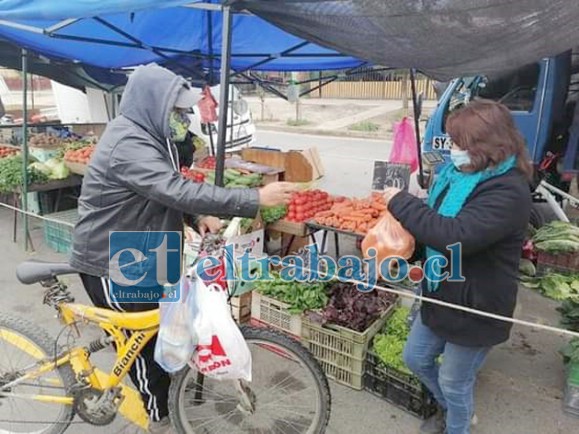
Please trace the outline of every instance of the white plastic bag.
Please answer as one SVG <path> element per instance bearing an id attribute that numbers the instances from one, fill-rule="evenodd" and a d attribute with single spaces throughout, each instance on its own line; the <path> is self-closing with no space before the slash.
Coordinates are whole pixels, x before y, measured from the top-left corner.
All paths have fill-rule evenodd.
<path id="1" fill-rule="evenodd" d="M 193 367 L 206 376 L 222 380 L 231 380 L 242 379 L 251 382 L 252 366 L 251 353 L 240 330 L 231 315 L 227 300 L 227 292 L 217 285 L 206 286 L 202 279 L 196 278 L 191 289 L 193 295 L 192 300 L 198 313 L 191 324 L 192 332 L 198 339 L 196 348 L 190 362 Z"/>
<path id="2" fill-rule="evenodd" d="M 185 276 L 183 276 L 180 283 L 181 296 L 178 302 L 163 302 L 159 303 L 160 315 L 160 326 L 155 347 L 155 351 L 154 356 L 155 360 L 165 371 L 170 373 L 178 371 L 187 365 L 192 356 L 197 344 L 197 337 L 192 334 L 191 325 L 196 314 L 195 310 L 195 306 L 192 302 L 193 295 L 191 291 L 190 280 Z"/>

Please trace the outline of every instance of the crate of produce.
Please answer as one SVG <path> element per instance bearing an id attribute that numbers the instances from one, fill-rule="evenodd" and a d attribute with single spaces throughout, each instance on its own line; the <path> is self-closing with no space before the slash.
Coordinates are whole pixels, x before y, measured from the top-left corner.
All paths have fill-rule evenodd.
<path id="1" fill-rule="evenodd" d="M 579 252 L 557 253 L 552 253 L 539 251 L 537 257 L 537 270 L 539 274 L 544 275 L 554 272 L 569 274 L 579 273 Z"/>
<path id="2" fill-rule="evenodd" d="M 424 419 L 428 418 L 436 412 L 436 402 L 432 395 L 415 376 L 406 373 L 398 369 L 383 364 L 372 350 L 369 350 L 367 354 L 365 372 L 363 381 L 365 390 L 418 417 Z"/>
<path id="3" fill-rule="evenodd" d="M 56 252 L 68 254 L 71 250 L 72 244 L 72 238 L 73 226 L 78 220 L 78 209 L 74 209 L 58 212 L 46 215 L 45 217 L 51 219 L 50 221 L 44 220 L 44 238 L 47 245 Z"/>
<path id="4" fill-rule="evenodd" d="M 249 323 L 251 315 L 252 293 L 248 292 L 241 295 L 232 297 L 230 301 L 232 314 L 233 318 L 240 324 Z"/>
<path id="5" fill-rule="evenodd" d="M 12 146 L 13 145 L 6 145 L 0 144 L 0 158 L 9 157 L 16 155 L 20 153 L 20 148 Z"/>
<path id="6" fill-rule="evenodd" d="M 253 291 L 251 301 L 251 318 L 257 320 L 258 323 L 266 325 L 282 331 L 296 338 L 300 338 L 302 331 L 302 315 L 294 314 L 289 312 L 290 305 L 259 293 L 258 291 Z"/>
<path id="7" fill-rule="evenodd" d="M 365 331 L 359 332 L 333 324 L 322 325 L 308 316 L 304 316 L 302 324 L 302 339 L 305 345 L 320 363 L 327 376 L 337 382 L 357 390 L 363 390 L 363 376 L 366 353 L 373 336 L 383 327 L 396 304 L 392 304 L 389 308 L 382 312 L 379 318 L 374 321 Z"/>

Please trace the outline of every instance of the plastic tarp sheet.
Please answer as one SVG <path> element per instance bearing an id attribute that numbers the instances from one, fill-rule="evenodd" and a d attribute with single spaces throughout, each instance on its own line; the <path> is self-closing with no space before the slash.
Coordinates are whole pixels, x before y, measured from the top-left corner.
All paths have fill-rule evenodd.
<path id="1" fill-rule="evenodd" d="M 5 0 L 0 3 L 0 38 L 51 58 L 66 59 L 102 68 L 123 68 L 151 62 L 157 62 L 173 69 L 198 70 L 211 64 L 218 69 L 221 47 L 222 13 L 184 7 L 179 5 L 195 3 L 191 1 L 113 0 L 54 1 L 50 0 Z M 232 69 L 237 70 L 247 69 L 281 71 L 344 69 L 358 66 L 365 62 L 305 41 L 284 31 L 256 16 L 245 14 L 236 14 L 233 19 L 232 36 Z M 80 19 L 49 34 L 34 31 L 36 29 L 49 29 L 64 19 Z M 6 25 L 15 23 L 30 28 L 16 28 Z"/>
<path id="2" fill-rule="evenodd" d="M 399 68 L 415 68 L 432 77 L 444 81 L 461 75 L 490 74 L 531 63 L 579 46 L 579 0 L 340 0 L 336 1 L 288 0 L 245 0 L 241 4 L 255 14 L 291 33 L 320 45 L 381 65 Z"/>

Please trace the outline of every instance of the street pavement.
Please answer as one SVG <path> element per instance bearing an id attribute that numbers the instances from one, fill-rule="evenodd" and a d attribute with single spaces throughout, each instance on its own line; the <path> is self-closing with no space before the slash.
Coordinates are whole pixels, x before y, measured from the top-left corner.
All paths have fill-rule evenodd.
<path id="1" fill-rule="evenodd" d="M 476 412 L 480 423 L 472 431 L 477 434 L 564 434 L 579 433 L 579 420 L 566 416 L 562 411 L 564 373 L 561 359 L 557 352 L 565 341 L 561 336 L 515 325 L 510 341 L 495 348 L 491 353 L 480 375 L 476 391 Z M 369 192 L 373 159 L 388 159 L 390 143 L 373 140 L 298 135 L 274 132 L 260 131 L 257 144 L 287 149 L 317 146 L 325 166 L 326 176 L 319 185 L 337 194 L 363 196 Z M 18 244 L 12 243 L 12 213 L 0 208 L 0 241 L 2 248 L 0 267 L 0 294 L 2 298 L 1 310 L 17 314 L 37 323 L 55 337 L 60 330 L 52 309 L 42 305 L 42 290 L 39 285 L 27 286 L 18 283 L 14 271 L 17 264 L 29 257 L 52 260 L 66 260 L 65 256 L 50 251 L 42 242 L 42 225 L 34 221 L 31 230 L 37 252 L 27 254 L 22 247 L 22 235 L 19 231 Z M 417 434 L 420 421 L 413 416 L 366 392 L 353 390 L 332 383 L 332 415 L 327 433 L 334 434 L 369 433 Z M 558 315 L 555 309 L 557 305 L 526 289 L 521 289 L 516 317 L 545 324 L 557 325 Z M 83 424 L 73 424 L 67 432 L 72 434 L 133 433 L 139 432 L 120 417 L 108 427 L 94 427 Z M 69 279 L 78 302 L 88 303 L 88 299 L 75 276 Z M 102 353 L 102 363 L 110 361 L 111 353 Z"/>

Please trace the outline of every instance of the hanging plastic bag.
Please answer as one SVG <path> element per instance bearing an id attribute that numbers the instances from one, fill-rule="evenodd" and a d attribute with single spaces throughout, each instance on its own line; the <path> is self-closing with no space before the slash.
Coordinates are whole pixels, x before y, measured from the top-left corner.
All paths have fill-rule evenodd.
<path id="1" fill-rule="evenodd" d="M 231 380 L 242 379 L 251 382 L 252 374 L 251 370 L 252 366 L 251 353 L 240 330 L 232 317 L 227 301 L 227 291 L 215 284 L 208 286 L 198 277 L 193 283 L 193 303 L 198 314 L 191 325 L 193 335 L 197 336 L 198 340 L 197 345 L 190 363 L 194 367 L 202 374 L 221 380 Z"/>
<path id="2" fill-rule="evenodd" d="M 408 117 L 404 117 L 401 121 L 394 124 L 394 143 L 389 158 L 389 162 L 393 163 L 406 164 L 410 165 L 411 173 L 415 172 L 418 168 L 418 155 L 416 138 L 413 125 Z"/>
<path id="3" fill-rule="evenodd" d="M 372 248 L 376 250 L 376 259 L 377 269 L 380 270 L 380 265 L 387 257 L 395 257 L 408 259 L 412 256 L 415 249 L 415 239 L 394 217 L 390 212 L 386 211 L 373 228 L 370 229 L 362 242 L 362 253 L 366 259 L 373 256 L 367 251 Z M 391 261 L 391 266 L 395 265 L 395 261 Z"/>
<path id="4" fill-rule="evenodd" d="M 190 286 L 190 280 L 185 276 L 183 276 L 180 283 L 180 299 L 176 302 L 163 302 L 159 303 L 160 318 L 160 326 L 155 347 L 154 357 L 156 362 L 167 372 L 171 373 L 179 370 L 186 366 L 195 351 L 197 340 L 196 336 L 192 334 L 191 324 L 197 314 L 192 298 L 193 296 Z"/>
<path id="5" fill-rule="evenodd" d="M 200 113 L 201 123 L 210 123 L 218 121 L 217 111 L 216 109 L 218 104 L 211 92 L 210 88 L 209 86 L 205 86 L 202 92 L 203 98 L 199 101 L 197 105 L 199 109 Z"/>

